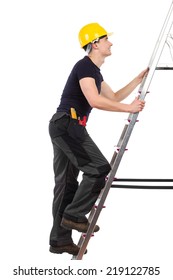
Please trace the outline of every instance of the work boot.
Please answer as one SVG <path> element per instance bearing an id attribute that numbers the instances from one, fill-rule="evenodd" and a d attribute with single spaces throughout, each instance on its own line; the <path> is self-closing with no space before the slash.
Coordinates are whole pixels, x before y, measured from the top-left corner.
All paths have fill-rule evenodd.
<path id="1" fill-rule="evenodd" d="M 74 255 L 78 255 L 80 248 L 81 247 L 79 247 L 73 243 L 71 244 L 58 246 L 54 247 L 55 246 L 50 246 L 49 252 L 50 251 L 52 253 L 60 254 L 64 253 L 68 253 Z M 84 254 L 88 253 L 87 252 L 87 250 L 86 250 Z"/>
<path id="2" fill-rule="evenodd" d="M 90 224 L 89 224 L 88 220 L 87 222 L 79 223 L 69 220 L 65 218 L 62 218 L 61 225 L 63 227 L 70 230 L 74 229 L 80 232 L 85 233 L 86 233 L 88 229 Z M 95 225 L 94 232 L 95 232 L 99 231 L 100 227 L 97 225 Z"/>

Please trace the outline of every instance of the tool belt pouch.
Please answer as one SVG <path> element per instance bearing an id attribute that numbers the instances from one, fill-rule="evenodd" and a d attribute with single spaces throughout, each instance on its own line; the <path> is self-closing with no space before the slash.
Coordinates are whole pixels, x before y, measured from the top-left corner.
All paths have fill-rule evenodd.
<path id="1" fill-rule="evenodd" d="M 49 133 L 51 138 L 55 138 L 64 134 L 67 133 L 67 129 L 69 124 L 70 116 L 65 112 L 56 112 L 52 117 L 49 124 Z"/>
<path id="2" fill-rule="evenodd" d="M 70 122 L 67 130 L 69 135 L 70 136 L 77 141 L 81 142 L 85 139 L 86 131 L 85 127 L 79 124 L 78 120 L 76 119 L 70 118 Z"/>

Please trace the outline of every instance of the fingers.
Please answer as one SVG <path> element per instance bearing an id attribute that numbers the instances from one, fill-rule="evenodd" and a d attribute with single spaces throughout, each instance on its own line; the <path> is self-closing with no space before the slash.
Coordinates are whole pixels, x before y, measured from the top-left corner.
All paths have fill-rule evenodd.
<path id="1" fill-rule="evenodd" d="M 148 75 L 149 69 L 149 67 L 148 67 L 140 73 L 138 77 L 139 77 L 139 78 L 141 82 L 143 78 Z"/>
<path id="2" fill-rule="evenodd" d="M 135 101 L 144 106 L 145 106 L 145 101 L 143 100 L 138 99 L 140 98 L 140 95 L 139 95 L 135 97 Z"/>
<path id="3" fill-rule="evenodd" d="M 139 112 L 143 110 L 145 106 L 145 101 L 144 100 L 140 100 L 139 97 L 140 96 L 134 98 L 136 99 L 131 103 L 132 108 L 131 106 L 132 110 L 130 111 L 133 113 L 135 113 Z"/>
<path id="4" fill-rule="evenodd" d="M 145 101 L 143 100 L 139 100 L 139 96 L 135 98 L 136 108 L 138 112 L 143 110 L 145 106 Z"/>
<path id="5" fill-rule="evenodd" d="M 144 72 L 144 76 L 148 77 L 147 76 L 149 71 L 149 66 Z"/>
<path id="6" fill-rule="evenodd" d="M 142 111 L 144 109 L 145 105 L 145 101 L 141 100 L 139 100 L 139 104 L 138 105 L 139 111 Z"/>

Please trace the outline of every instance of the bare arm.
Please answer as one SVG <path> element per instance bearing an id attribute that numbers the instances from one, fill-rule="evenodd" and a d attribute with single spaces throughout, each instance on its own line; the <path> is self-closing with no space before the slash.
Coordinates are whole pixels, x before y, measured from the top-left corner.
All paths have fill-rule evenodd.
<path id="1" fill-rule="evenodd" d="M 99 109 L 108 111 L 125 112 L 133 113 L 141 111 L 143 109 L 145 102 L 140 100 L 136 99 L 130 104 L 126 104 L 118 102 L 113 96 L 115 95 L 112 90 L 111 93 L 114 95 L 111 95 L 109 90 L 109 96 L 100 95 L 95 84 L 95 80 L 92 78 L 87 77 L 80 80 L 80 84 L 82 91 L 91 107 Z"/>
<path id="2" fill-rule="evenodd" d="M 128 97 L 133 90 L 140 84 L 144 76 L 147 75 L 149 69 L 148 68 L 143 71 L 128 84 L 127 85 L 116 92 L 114 93 L 110 87 L 104 82 L 102 84 L 101 95 L 106 97 L 110 99 L 117 100 L 115 101 L 119 102 L 123 100 Z"/>

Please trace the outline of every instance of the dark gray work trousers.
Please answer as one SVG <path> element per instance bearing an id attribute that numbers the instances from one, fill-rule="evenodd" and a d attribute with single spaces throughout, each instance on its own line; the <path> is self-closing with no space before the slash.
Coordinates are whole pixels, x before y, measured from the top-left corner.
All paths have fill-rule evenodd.
<path id="1" fill-rule="evenodd" d="M 49 126 L 49 132 L 53 146 L 54 156 L 54 167 L 55 181 L 53 205 L 53 226 L 50 235 L 50 245 L 56 246 L 64 245 L 72 243 L 72 231 L 64 229 L 60 224 L 63 217 L 76 222 L 86 222 L 87 220 L 86 215 L 90 212 L 98 197 L 101 190 L 105 184 L 105 177 L 109 172 L 111 168 L 108 162 L 91 138 L 87 132 L 86 128 L 78 123 L 78 121 L 71 118 L 67 113 L 62 112 L 58 112 L 52 116 Z M 83 178 L 79 185 L 77 179 L 79 174 L 79 170 L 83 172 Z"/>

